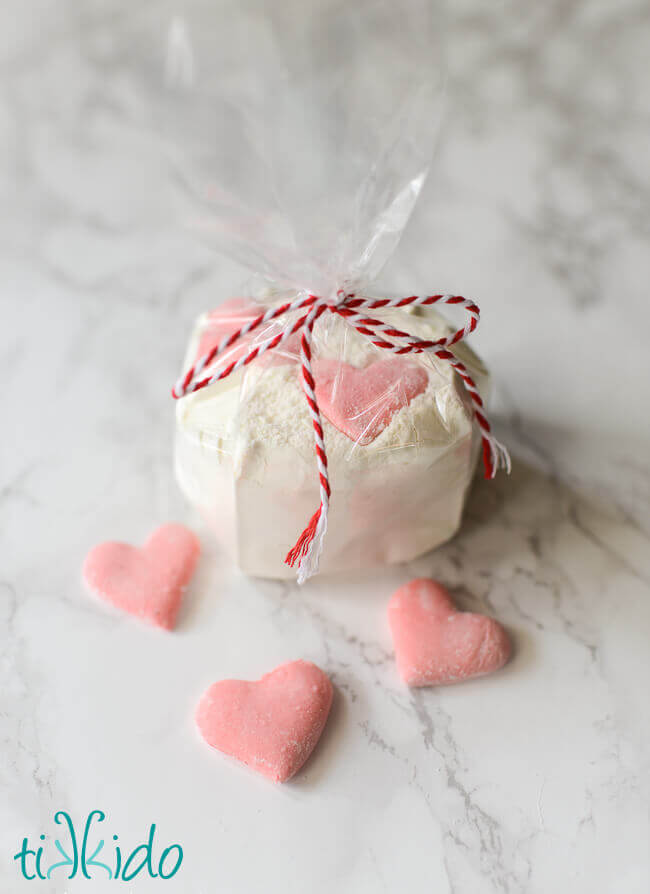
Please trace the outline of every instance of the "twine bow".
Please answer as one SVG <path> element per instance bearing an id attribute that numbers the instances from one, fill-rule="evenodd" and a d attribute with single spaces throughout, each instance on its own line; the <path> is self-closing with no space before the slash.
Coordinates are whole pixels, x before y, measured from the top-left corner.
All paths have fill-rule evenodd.
<path id="1" fill-rule="evenodd" d="M 473 413 L 481 433 L 485 478 L 493 478 L 500 466 L 510 472 L 510 459 L 506 448 L 498 442 L 492 433 L 477 386 L 466 368 L 449 349 L 467 337 L 479 324 L 480 310 L 473 301 L 454 295 L 415 296 L 393 299 L 372 299 L 339 290 L 336 301 L 329 301 L 310 293 L 302 293 L 297 299 L 269 309 L 224 338 L 193 365 L 172 389 L 172 396 L 177 399 L 207 387 L 229 376 L 265 353 L 278 347 L 297 332 L 301 331 L 301 371 L 302 385 L 312 420 L 319 479 L 320 505 L 296 543 L 284 560 L 292 568 L 298 563 L 297 579 L 301 584 L 317 571 L 326 530 L 331 492 L 321 416 L 315 391 L 315 382 L 311 366 L 313 329 L 318 318 L 326 312 L 339 315 L 374 345 L 397 355 L 430 352 L 453 368 L 460 377 L 473 405 Z M 411 306 L 430 306 L 437 304 L 456 305 L 468 313 L 467 323 L 451 335 L 433 340 L 420 339 L 368 315 L 364 312 Z M 261 326 L 294 311 L 307 311 L 280 332 L 252 347 L 236 360 L 201 378 L 201 374 L 225 351 L 249 333 Z"/>

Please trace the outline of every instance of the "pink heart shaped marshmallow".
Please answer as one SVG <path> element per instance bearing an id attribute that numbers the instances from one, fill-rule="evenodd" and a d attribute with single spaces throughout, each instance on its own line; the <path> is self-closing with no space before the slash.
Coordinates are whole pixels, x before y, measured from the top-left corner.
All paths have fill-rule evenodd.
<path id="1" fill-rule="evenodd" d="M 428 386 L 428 374 L 424 367 L 400 358 L 381 359 L 364 368 L 358 368 L 341 361 L 327 358 L 317 358 L 313 365 L 316 396 L 321 410 L 329 421 L 356 443 L 366 446 L 372 442 L 388 425 L 396 412 L 406 406 Z"/>
<path id="2" fill-rule="evenodd" d="M 156 626 L 168 629 L 173 629 L 184 592 L 193 574 L 200 551 L 200 543 L 195 534 L 180 524 L 165 524 L 155 530 L 142 548 L 119 542 L 105 542 L 93 548 L 85 558 L 82 573 L 84 581 L 92 592 L 115 606 Z"/>
<path id="3" fill-rule="evenodd" d="M 332 703 L 333 691 L 330 680 L 324 672 L 310 662 L 299 660 L 281 665 L 257 681 L 225 680 L 214 683 L 204 694 L 197 709 L 196 720 L 201 735 L 209 745 L 237 759 L 275 782 L 285 782 L 301 768 L 312 752 L 323 730 Z"/>
<path id="4" fill-rule="evenodd" d="M 231 335 L 262 313 L 267 308 L 245 297 L 236 297 L 223 302 L 220 306 L 209 313 L 202 329 L 194 361 L 198 361 L 221 342 L 224 337 Z M 266 324 L 243 336 L 210 364 L 206 369 L 210 370 L 236 361 L 246 354 L 255 344 L 279 333 L 286 321 L 280 319 L 280 323 Z M 297 362 L 300 346 L 300 333 L 295 333 L 277 349 L 268 351 L 252 362 L 260 366 L 273 366 Z"/>
<path id="5" fill-rule="evenodd" d="M 416 579 L 400 587 L 392 596 L 388 608 L 388 618 L 394 642 L 398 672 L 409 686 L 423 686 L 450 683 L 488 674 L 501 668 L 508 660 L 511 649 L 508 635 L 502 626 L 493 619 L 480 614 L 457 611 L 446 589 L 434 580 Z"/>

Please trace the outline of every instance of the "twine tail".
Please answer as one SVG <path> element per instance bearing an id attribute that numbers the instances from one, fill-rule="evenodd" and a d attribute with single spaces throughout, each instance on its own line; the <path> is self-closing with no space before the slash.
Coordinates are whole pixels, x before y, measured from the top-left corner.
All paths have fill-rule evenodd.
<path id="1" fill-rule="evenodd" d="M 324 540 L 327 529 L 327 513 L 323 504 L 321 504 L 300 536 L 294 547 L 289 551 L 285 559 L 286 564 L 293 568 L 298 561 L 297 582 L 302 585 L 312 576 L 317 573 Z"/>
<path id="2" fill-rule="evenodd" d="M 507 448 L 503 445 L 491 434 L 482 434 L 484 473 L 485 479 L 493 479 L 496 475 L 497 469 L 502 468 L 510 475 L 511 470 L 511 460 Z"/>

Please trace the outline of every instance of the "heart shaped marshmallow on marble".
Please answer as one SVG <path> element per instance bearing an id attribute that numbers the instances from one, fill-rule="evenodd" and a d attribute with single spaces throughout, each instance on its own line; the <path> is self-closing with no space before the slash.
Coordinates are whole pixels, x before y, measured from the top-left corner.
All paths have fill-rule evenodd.
<path id="1" fill-rule="evenodd" d="M 257 681 L 225 680 L 214 683 L 204 694 L 197 709 L 196 720 L 201 735 L 209 745 L 237 759 L 275 782 L 284 782 L 293 776 L 310 756 L 324 728 L 331 705 L 333 694 L 332 684 L 326 674 L 311 662 L 300 660 L 281 665 Z"/>
<path id="2" fill-rule="evenodd" d="M 424 392 L 428 383 L 428 373 L 423 366 L 398 357 L 378 360 L 361 369 L 339 360 L 324 358 L 316 358 L 313 364 L 316 395 L 321 411 L 332 424 L 356 443 L 366 446 L 372 442 L 390 423 L 395 414 L 410 403 L 416 396 Z"/>
<path id="3" fill-rule="evenodd" d="M 508 634 L 497 621 L 484 615 L 457 611 L 448 592 L 441 584 L 429 579 L 416 579 L 400 587 L 392 596 L 388 608 L 388 618 L 393 638 L 398 671 L 407 684 L 415 687 L 450 683 L 488 674 L 501 668 L 508 660 L 511 650 Z"/>
<path id="4" fill-rule="evenodd" d="M 93 548 L 87 555 L 83 565 L 82 575 L 85 583 L 92 592 L 113 605 L 154 625 L 166 629 L 172 629 L 186 588 L 193 574 L 200 551 L 200 543 L 195 534 L 182 525 L 169 523 L 161 526 L 152 533 L 142 548 L 119 542 L 105 542 Z"/>

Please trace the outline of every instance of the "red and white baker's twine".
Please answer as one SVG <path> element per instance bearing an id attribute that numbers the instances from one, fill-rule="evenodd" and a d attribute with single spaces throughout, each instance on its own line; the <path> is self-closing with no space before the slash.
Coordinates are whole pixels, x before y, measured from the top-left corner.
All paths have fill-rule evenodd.
<path id="1" fill-rule="evenodd" d="M 286 556 L 285 562 L 292 567 L 298 562 L 298 582 L 302 583 L 317 571 L 326 529 L 331 492 L 323 430 L 311 364 L 311 348 L 313 329 L 318 318 L 325 312 L 338 314 L 374 345 L 397 354 L 431 352 L 439 359 L 449 363 L 461 378 L 473 404 L 473 412 L 481 433 L 485 478 L 493 478 L 500 466 L 510 471 L 510 455 L 492 433 L 477 386 L 466 368 L 449 349 L 467 337 L 479 324 L 480 310 L 473 301 L 452 295 L 413 296 L 395 299 L 373 299 L 339 291 L 336 301 L 329 301 L 304 292 L 295 300 L 269 309 L 226 337 L 193 365 L 172 389 L 173 398 L 179 398 L 214 384 L 252 362 L 267 351 L 278 347 L 301 329 L 301 362 L 302 384 L 312 420 L 319 477 L 320 505 L 295 545 Z M 361 312 L 411 306 L 430 306 L 437 304 L 460 306 L 468 312 L 467 324 L 449 336 L 433 340 L 420 339 Z M 201 374 L 216 358 L 250 332 L 288 313 L 299 310 L 307 311 L 276 335 L 252 347 L 238 359 L 202 378 Z"/>

